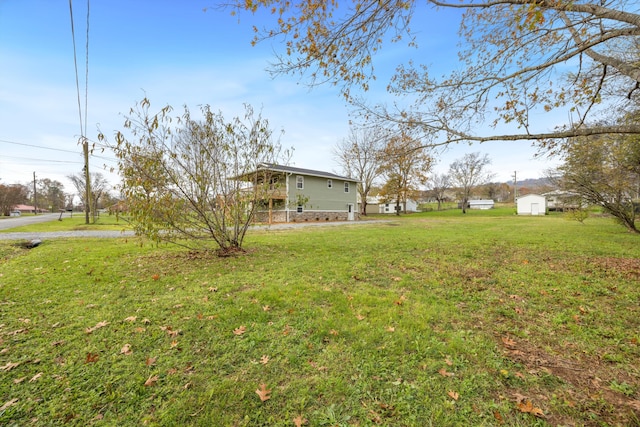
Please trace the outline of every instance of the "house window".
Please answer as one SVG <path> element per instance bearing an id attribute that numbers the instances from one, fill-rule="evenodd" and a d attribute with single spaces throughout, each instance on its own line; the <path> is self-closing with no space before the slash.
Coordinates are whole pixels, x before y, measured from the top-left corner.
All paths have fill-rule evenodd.
<path id="1" fill-rule="evenodd" d="M 345 193 L 349 193 L 350 189 L 349 186 L 349 182 L 345 182 L 344 185 L 344 191 Z"/>
<path id="2" fill-rule="evenodd" d="M 297 211 L 298 213 L 302 213 L 303 211 L 303 205 L 297 205 Z"/>
<path id="3" fill-rule="evenodd" d="M 331 179 L 328 179 L 327 182 L 327 188 L 331 189 L 332 187 L 333 189 L 333 184 Z"/>
<path id="4" fill-rule="evenodd" d="M 296 188 L 299 189 L 304 189 L 304 177 L 302 176 L 297 176 L 296 179 Z"/>

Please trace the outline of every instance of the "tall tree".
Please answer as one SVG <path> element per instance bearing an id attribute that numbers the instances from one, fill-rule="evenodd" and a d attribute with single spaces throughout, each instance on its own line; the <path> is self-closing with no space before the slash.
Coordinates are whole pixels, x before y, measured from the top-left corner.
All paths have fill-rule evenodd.
<path id="1" fill-rule="evenodd" d="M 256 30 L 255 42 L 271 39 L 284 41 L 272 68 L 273 73 L 300 73 L 312 85 L 328 83 L 340 86 L 344 94 L 373 117 L 414 126 L 443 144 L 454 141 L 537 140 L 544 147 L 557 138 L 613 133 L 640 134 L 640 123 L 588 125 L 588 118 L 607 111 L 634 109 L 640 101 L 640 15 L 635 0 L 561 0 L 555 1 L 521 0 L 483 1 L 401 0 L 379 1 L 355 0 L 340 2 L 317 0 L 286 2 L 275 0 L 246 1 L 236 0 L 234 13 L 244 10 L 255 12 L 261 7 L 270 10 L 274 17 L 272 26 Z M 436 14 L 447 9 L 460 12 L 460 63 L 446 76 L 435 79 L 428 65 L 413 62 L 398 65 L 397 72 L 390 82 L 389 90 L 403 99 L 407 107 L 400 110 L 369 106 L 354 96 L 355 88 L 368 89 L 370 81 L 375 78 L 374 57 L 386 44 L 405 42 L 413 47 L 418 45 L 420 36 L 437 38 L 416 19 L 427 14 Z M 568 117 L 567 123 L 550 130 L 536 124 L 541 112 Z M 518 129 L 485 134 L 477 134 L 478 124 L 516 124 Z"/>
<path id="2" fill-rule="evenodd" d="M 0 184 L 0 214 L 2 215 L 9 216 L 11 211 L 15 206 L 26 202 L 27 198 L 27 190 L 25 186 L 20 184 L 14 184 L 10 185 Z"/>
<path id="3" fill-rule="evenodd" d="M 37 203 L 39 208 L 43 208 L 53 212 L 55 212 L 65 207 L 65 200 L 64 185 L 58 181 L 47 178 L 37 179 L 36 189 L 37 193 Z"/>
<path id="4" fill-rule="evenodd" d="M 492 178 L 493 174 L 485 169 L 491 162 L 487 154 L 482 155 L 478 152 L 465 154 L 462 158 L 455 161 L 450 165 L 449 172 L 453 186 L 458 188 L 460 193 L 460 197 L 462 204 L 462 213 L 466 213 L 467 204 L 474 188 L 479 185 L 485 184 Z"/>
<path id="5" fill-rule="evenodd" d="M 198 250 L 208 250 L 212 241 L 216 243 L 220 254 L 229 254 L 241 249 L 245 235 L 261 202 L 268 199 L 269 192 L 277 190 L 268 176 L 259 172 L 263 163 L 278 163 L 285 160 L 279 142 L 274 139 L 268 121 L 255 114 L 251 106 L 245 105 L 245 115 L 228 120 L 220 113 L 214 113 L 207 104 L 200 108 L 201 119 L 193 118 L 188 108 L 178 117 L 171 116 L 172 108 L 168 106 L 153 114 L 149 99 L 142 99 L 126 118 L 124 131 L 117 134 L 114 150 L 118 158 L 122 183 L 121 188 L 128 214 L 136 232 L 157 241 L 166 241 Z"/>
<path id="6" fill-rule="evenodd" d="M 422 142 L 408 133 L 402 131 L 388 140 L 383 152 L 384 160 L 381 169 L 386 177 L 386 181 L 381 192 L 383 196 L 396 202 L 396 214 L 399 215 L 401 210 L 405 213 L 407 212 L 406 205 L 408 199 L 417 195 L 421 185 L 425 184 L 432 165 L 432 158 L 422 146 Z"/>
<path id="7" fill-rule="evenodd" d="M 79 173 L 67 176 L 74 186 L 81 201 L 85 209 L 89 209 L 91 219 L 92 223 L 96 221 L 96 214 L 101 199 L 110 187 L 108 180 L 100 173 L 90 173 L 90 199 L 87 204 L 86 195 L 86 178 L 85 173 Z"/>
<path id="8" fill-rule="evenodd" d="M 578 194 L 580 198 L 588 203 L 597 205 L 602 207 L 604 211 L 610 214 L 621 224 L 634 233 L 640 233 L 635 224 L 636 214 L 634 200 L 638 200 L 640 188 L 640 138 L 617 135 L 610 135 L 585 138 L 574 138 L 564 144 L 561 156 L 565 162 L 558 168 L 562 176 L 559 181 L 564 189 Z"/>
<path id="9" fill-rule="evenodd" d="M 381 174 L 382 152 L 385 146 L 385 141 L 386 133 L 380 128 L 364 128 L 360 129 L 351 127 L 349 137 L 336 144 L 333 150 L 334 157 L 342 168 L 345 175 L 359 180 L 358 187 L 358 192 L 361 202 L 360 206 L 361 214 L 366 216 L 367 200 L 375 181 Z"/>

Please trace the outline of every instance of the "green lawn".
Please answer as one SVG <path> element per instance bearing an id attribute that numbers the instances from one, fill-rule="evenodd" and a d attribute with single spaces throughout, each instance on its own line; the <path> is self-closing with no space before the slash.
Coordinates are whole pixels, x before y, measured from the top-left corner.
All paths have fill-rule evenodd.
<path id="1" fill-rule="evenodd" d="M 253 231 L 246 240 L 246 254 L 226 259 L 128 240 L 49 240 L 28 251 L 9 242 L 0 242 L 0 425 L 71 425 L 370 426 L 429 426 L 640 425 L 640 239 L 605 218 L 590 218 L 583 224 L 559 216 L 518 217 L 507 211 L 446 215 L 435 212 L 388 218 L 391 222 L 289 230 Z"/>
<path id="2" fill-rule="evenodd" d="M 85 214 L 76 213 L 71 217 L 67 212 L 60 220 L 55 220 L 19 227 L 1 230 L 0 233 L 23 232 L 37 232 L 60 231 L 89 230 L 117 230 L 130 229 L 129 225 L 125 220 L 114 215 L 102 214 L 94 223 L 86 224 Z"/>

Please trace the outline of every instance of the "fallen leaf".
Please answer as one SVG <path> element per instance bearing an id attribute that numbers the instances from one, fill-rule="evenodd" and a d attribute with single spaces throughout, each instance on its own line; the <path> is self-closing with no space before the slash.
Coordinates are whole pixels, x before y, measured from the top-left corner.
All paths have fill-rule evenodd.
<path id="1" fill-rule="evenodd" d="M 24 381 L 27 377 L 22 377 L 20 378 L 14 379 L 13 382 L 14 384 L 18 384 Z"/>
<path id="2" fill-rule="evenodd" d="M 262 307 L 263 311 L 268 312 L 266 311 L 270 311 L 270 309 L 271 309 L 269 305 L 266 305 Z"/>
<path id="3" fill-rule="evenodd" d="M 260 364 L 261 362 L 264 366 L 265 365 L 269 362 L 269 357 L 267 355 L 263 355 L 260 360 Z"/>
<path id="4" fill-rule="evenodd" d="M 159 280 L 160 277 L 159 274 L 155 274 L 151 276 L 152 280 L 156 281 Z"/>
<path id="5" fill-rule="evenodd" d="M 262 383 L 256 391 L 255 391 L 258 395 L 261 401 L 263 402 L 270 399 L 270 397 L 271 389 L 267 389 L 267 388 L 266 384 Z"/>
<path id="6" fill-rule="evenodd" d="M 234 329 L 233 333 L 238 336 L 243 335 L 246 331 L 246 327 L 243 325 L 241 325 L 241 326 L 235 329 Z"/>
<path id="7" fill-rule="evenodd" d="M 16 367 L 20 365 L 20 362 L 14 362 L 16 363 L 8 362 L 6 365 L 2 366 L 0 366 L 0 370 L 5 371 L 9 371 Z"/>
<path id="8" fill-rule="evenodd" d="M 517 403 L 518 408 L 521 412 L 525 413 L 529 413 L 539 418 L 544 418 L 545 416 L 541 408 L 535 407 L 530 400 L 525 400 L 527 401 L 522 401 Z"/>
<path id="9" fill-rule="evenodd" d="M 121 349 L 120 354 L 129 355 L 133 354 L 132 353 L 131 346 L 130 344 L 125 344 Z"/>
<path id="10" fill-rule="evenodd" d="M 157 375 L 152 375 L 154 376 L 151 376 L 145 381 L 144 386 L 148 387 L 153 386 L 155 386 L 159 378 Z"/>
<path id="11" fill-rule="evenodd" d="M 398 300 L 397 300 L 393 303 L 396 305 L 402 305 L 406 300 L 407 299 L 406 296 L 402 295 L 401 295 Z"/>
<path id="12" fill-rule="evenodd" d="M 457 392 L 453 391 L 448 391 L 448 396 L 450 396 L 453 400 L 457 401 L 459 397 L 459 394 Z"/>
<path id="13" fill-rule="evenodd" d="M 503 424 L 504 422 L 504 421 L 500 413 L 501 412 L 495 411 L 493 413 L 494 417 L 499 424 Z"/>
<path id="14" fill-rule="evenodd" d="M 52 342 L 51 345 L 55 347 L 56 346 L 58 346 L 64 344 L 65 342 L 64 340 L 60 340 L 58 341 Z"/>
<path id="15" fill-rule="evenodd" d="M 29 381 L 29 383 L 35 382 L 36 381 L 43 375 L 41 371 L 40 373 L 38 373 L 32 377 Z"/>
<path id="16" fill-rule="evenodd" d="M 295 427 L 300 427 L 307 424 L 308 420 L 300 415 L 299 416 L 293 419 L 293 420 Z"/>
<path id="17" fill-rule="evenodd" d="M 516 343 L 516 342 L 508 337 L 504 337 L 503 336 L 502 341 L 505 345 L 505 346 L 510 347 L 515 347 Z"/>
<path id="18" fill-rule="evenodd" d="M 446 368 L 440 368 L 442 369 L 438 370 L 438 373 L 443 376 L 446 377 L 454 376 L 454 373 L 448 372 L 447 372 Z"/>
<path id="19" fill-rule="evenodd" d="M 150 357 L 146 359 L 145 363 L 147 366 L 151 366 L 155 365 L 157 358 L 153 357 Z"/>
<path id="20" fill-rule="evenodd" d="M 90 334 L 96 330 L 104 327 L 108 325 L 109 323 L 110 322 L 102 321 L 100 322 L 98 322 L 95 326 L 88 328 L 85 329 L 85 333 Z"/>
<path id="21" fill-rule="evenodd" d="M 453 364 L 453 362 L 449 359 L 451 358 L 447 357 L 445 358 L 445 362 L 448 366 L 452 366 Z"/>
<path id="22" fill-rule="evenodd" d="M 137 318 L 136 316 L 130 316 L 126 318 L 123 320 L 126 322 L 135 322 Z"/>
<path id="23" fill-rule="evenodd" d="M 329 332 L 330 335 L 337 336 L 339 335 L 339 332 L 337 330 L 333 329 L 332 328 Z"/>
<path id="24" fill-rule="evenodd" d="M 359 313 L 356 317 L 357 319 L 361 321 L 365 319 L 366 317 L 360 314 Z"/>
<path id="25" fill-rule="evenodd" d="M 19 400 L 18 398 L 14 398 L 4 403 L 0 408 L 0 412 L 1 412 L 12 406 L 16 404 Z"/>
<path id="26" fill-rule="evenodd" d="M 395 327 L 389 326 L 386 328 L 387 332 L 395 332 Z"/>
<path id="27" fill-rule="evenodd" d="M 174 348 L 178 346 L 178 342 L 177 340 L 173 340 L 170 344 L 170 348 Z"/>
<path id="28" fill-rule="evenodd" d="M 95 353 L 87 353 L 85 361 L 85 364 L 91 363 L 95 363 L 99 358 L 99 355 Z"/>

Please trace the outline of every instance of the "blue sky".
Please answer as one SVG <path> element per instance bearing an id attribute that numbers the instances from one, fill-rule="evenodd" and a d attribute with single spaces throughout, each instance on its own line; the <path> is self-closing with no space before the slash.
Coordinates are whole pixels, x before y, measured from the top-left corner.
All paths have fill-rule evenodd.
<path id="1" fill-rule="evenodd" d="M 260 18 L 242 14 L 239 22 L 226 11 L 215 8 L 216 0 L 91 0 L 90 9 L 87 138 L 96 141 L 99 127 L 108 137 L 123 126 L 122 115 L 146 95 L 157 108 L 169 104 L 178 110 L 186 104 L 193 113 L 200 104 L 208 104 L 230 117 L 241 114 L 243 102 L 261 110 L 275 130 L 283 129 L 282 146 L 295 148 L 291 163 L 298 167 L 340 172 L 331 152 L 333 146 L 348 135 L 350 110 L 335 87 L 323 86 L 310 89 L 299 82 L 297 76 L 280 76 L 274 79 L 265 71 L 280 46 L 274 41 L 251 47 L 252 25 L 261 26 Z M 0 183 L 27 183 L 34 177 L 56 179 L 63 183 L 67 192 L 75 191 L 65 176 L 80 172 L 83 166 L 80 148 L 77 143 L 81 128 L 75 79 L 69 5 L 68 0 L 0 0 Z M 400 61 L 410 58 L 433 65 L 443 72 L 455 65 L 458 21 L 454 14 L 427 15 L 413 26 L 422 36 L 418 50 L 392 45 L 373 60 L 381 77 L 366 96 L 371 102 L 393 102 L 393 98 L 385 93 L 386 79 Z M 500 182 L 510 180 L 515 170 L 522 179 L 540 177 L 549 164 L 532 158 L 535 151 L 527 141 L 476 145 L 457 145 L 439 155 L 436 171 L 445 172 L 450 163 L 468 152 L 487 153 L 493 162 L 490 168 Z M 73 8 L 82 104 L 84 109 L 86 22 L 86 0 L 73 0 Z M 91 159 L 91 170 L 102 173 L 115 183 L 118 177 L 102 167 L 115 165 L 113 154 L 104 152 Z"/>

